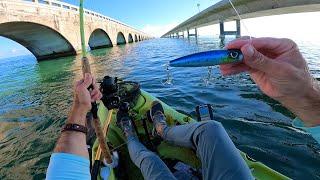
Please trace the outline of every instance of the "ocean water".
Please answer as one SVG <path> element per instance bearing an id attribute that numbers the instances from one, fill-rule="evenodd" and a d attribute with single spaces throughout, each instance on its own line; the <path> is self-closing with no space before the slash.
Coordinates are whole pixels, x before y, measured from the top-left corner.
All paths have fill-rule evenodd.
<path id="1" fill-rule="evenodd" d="M 211 49 L 218 49 L 223 46 L 217 38 L 200 38 L 198 44 L 193 40 L 189 41 L 184 39 L 156 39 L 110 48 L 91 51 L 90 58 L 92 72 L 98 79 L 102 79 L 105 75 L 116 76 L 126 79 L 140 82 L 142 88 L 173 107 L 187 113 L 194 114 L 196 105 L 211 103 L 214 108 L 214 117 L 223 124 L 231 138 L 238 148 L 257 160 L 282 173 L 294 179 L 320 179 L 320 146 L 307 134 L 292 127 L 290 122 L 295 116 L 278 103 L 264 95 L 245 73 L 238 75 L 223 77 L 217 67 L 213 67 L 212 73 L 209 77 L 207 68 L 172 68 L 170 71 L 173 77 L 173 85 L 164 85 L 167 75 L 165 69 L 165 65 L 168 61 L 183 55 Z M 38 62 L 31 56 L 0 59 L 0 175 L 0 179 L 44 179 L 48 162 L 61 128 L 65 121 L 72 101 L 72 88 L 75 81 L 80 78 L 81 70 L 80 56 L 70 57 Z M 316 78 L 320 78 L 320 45 L 314 45 L 309 42 L 299 41 L 299 46 L 310 67 L 310 71 Z"/>

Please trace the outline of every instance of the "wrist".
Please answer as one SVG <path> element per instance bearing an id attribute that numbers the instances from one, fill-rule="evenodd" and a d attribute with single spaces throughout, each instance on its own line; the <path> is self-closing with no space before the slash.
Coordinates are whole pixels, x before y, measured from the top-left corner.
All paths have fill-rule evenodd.
<path id="1" fill-rule="evenodd" d="M 319 126 L 320 124 L 320 90 L 318 85 L 317 82 L 313 82 L 311 86 L 302 88 L 301 91 L 304 92 L 301 96 L 297 96 L 281 100 L 280 102 L 302 120 L 307 127 Z"/>
<path id="2" fill-rule="evenodd" d="M 87 109 L 76 106 L 73 106 L 71 110 L 68 118 L 67 123 L 74 123 L 85 126 L 86 122 L 86 116 L 88 111 Z"/>

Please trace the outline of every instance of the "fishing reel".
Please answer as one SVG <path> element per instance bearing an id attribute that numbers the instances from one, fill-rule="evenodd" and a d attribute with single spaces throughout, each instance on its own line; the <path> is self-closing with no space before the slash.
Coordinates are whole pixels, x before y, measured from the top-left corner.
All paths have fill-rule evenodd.
<path id="1" fill-rule="evenodd" d="M 104 76 L 102 83 L 100 85 L 100 91 L 102 92 L 103 96 L 101 100 L 108 110 L 113 109 L 120 107 L 119 106 L 120 102 L 120 98 L 118 95 L 119 86 L 118 85 L 118 81 L 117 77 Z"/>
<path id="2" fill-rule="evenodd" d="M 130 104 L 131 108 L 135 105 L 137 101 L 140 96 L 140 87 L 139 83 L 132 81 L 124 81 L 115 77 L 105 76 L 102 81 L 100 85 L 100 90 L 103 94 L 102 101 L 107 108 L 110 109 L 117 109 L 120 107 L 120 103 L 127 102 Z"/>

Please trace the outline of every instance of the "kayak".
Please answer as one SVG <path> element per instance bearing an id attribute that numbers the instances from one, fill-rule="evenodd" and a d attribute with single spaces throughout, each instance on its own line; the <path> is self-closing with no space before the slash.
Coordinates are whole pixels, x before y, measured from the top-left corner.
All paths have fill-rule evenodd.
<path id="1" fill-rule="evenodd" d="M 154 139 L 150 136 L 153 127 L 152 122 L 148 121 L 146 115 L 147 111 L 151 108 L 152 102 L 156 100 L 162 103 L 167 121 L 168 125 L 175 125 L 198 122 L 196 120 L 186 115 L 179 112 L 162 102 L 158 99 L 145 91 L 141 90 L 130 111 L 130 114 L 134 121 L 139 139 L 148 149 L 151 149 L 158 154 L 161 159 L 168 165 L 170 170 L 173 164 L 178 162 L 195 169 L 200 169 L 201 163 L 194 152 L 190 149 L 185 148 L 172 145 L 160 140 Z M 120 128 L 116 124 L 116 111 L 113 111 L 112 118 L 106 138 L 106 140 L 110 150 L 119 152 L 119 166 L 111 170 L 110 180 L 119 179 L 143 179 L 139 169 L 134 165 L 129 156 L 126 144 L 126 139 Z M 259 162 L 249 157 L 246 153 L 239 151 L 245 161 L 252 172 L 252 174 L 256 179 L 261 180 L 273 179 L 274 180 L 285 180 L 289 178 Z M 108 116 L 108 110 L 103 103 L 99 103 L 98 115 L 102 125 L 104 124 Z M 93 162 L 98 146 L 98 141 L 96 140 L 92 149 L 92 160 Z M 101 179 L 100 174 L 97 179 Z"/>

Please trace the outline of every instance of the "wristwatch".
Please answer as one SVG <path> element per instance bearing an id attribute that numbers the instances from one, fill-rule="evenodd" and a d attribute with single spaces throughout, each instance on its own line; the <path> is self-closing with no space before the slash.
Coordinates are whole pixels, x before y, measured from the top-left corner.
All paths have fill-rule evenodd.
<path id="1" fill-rule="evenodd" d="M 81 132 L 85 134 L 87 134 L 88 129 L 86 129 L 88 128 L 82 125 L 76 124 L 67 124 L 65 125 L 64 125 L 61 132 L 68 131 L 74 131 Z"/>

